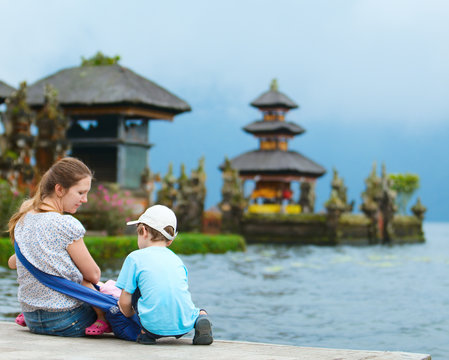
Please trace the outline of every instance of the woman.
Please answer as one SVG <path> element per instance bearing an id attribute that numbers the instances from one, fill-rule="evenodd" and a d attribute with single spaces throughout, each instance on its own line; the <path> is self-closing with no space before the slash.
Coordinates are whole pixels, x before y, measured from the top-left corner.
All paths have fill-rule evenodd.
<path id="1" fill-rule="evenodd" d="M 16 242 L 25 258 L 36 267 L 47 273 L 65 278 L 87 286 L 98 283 L 101 274 L 100 269 L 90 254 L 83 240 L 85 230 L 81 223 L 70 214 L 74 214 L 82 204 L 87 202 L 87 195 L 91 187 L 92 174 L 89 168 L 80 160 L 68 157 L 58 161 L 44 174 L 33 197 L 23 203 L 20 209 L 9 221 L 9 229 L 11 240 Z M 110 330 L 101 312 L 97 313 L 92 307 L 77 300 L 46 287 L 30 274 L 21 263 L 17 261 L 18 284 L 18 299 L 22 307 L 25 323 L 33 333 L 78 337 L 86 335 L 86 328 L 93 330 L 94 335 Z M 12 257 L 10 265 L 14 265 L 15 257 Z M 95 322 L 97 315 L 99 321 Z"/>

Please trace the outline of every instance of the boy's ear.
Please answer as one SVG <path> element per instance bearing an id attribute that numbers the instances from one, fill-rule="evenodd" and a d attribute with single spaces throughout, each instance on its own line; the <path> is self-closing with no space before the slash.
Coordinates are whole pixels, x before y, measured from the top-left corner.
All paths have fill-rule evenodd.
<path id="1" fill-rule="evenodd" d="M 169 240 L 171 241 L 166 241 L 166 247 L 168 247 L 172 244 L 173 240 Z"/>
<path id="2" fill-rule="evenodd" d="M 150 233 L 146 227 L 144 225 L 142 228 L 142 236 L 145 238 L 149 238 L 150 234 Z"/>

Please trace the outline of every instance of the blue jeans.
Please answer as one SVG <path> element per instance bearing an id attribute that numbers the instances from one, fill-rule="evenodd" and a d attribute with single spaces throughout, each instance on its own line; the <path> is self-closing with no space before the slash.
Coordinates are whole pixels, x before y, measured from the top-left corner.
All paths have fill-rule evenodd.
<path id="1" fill-rule="evenodd" d="M 33 312 L 24 312 L 25 321 L 27 326 L 31 332 L 38 334 L 53 335 L 71 337 L 78 337 L 85 336 L 85 329 L 96 321 L 97 317 L 92 307 L 86 304 L 81 305 L 81 306 L 71 310 L 57 312 L 53 312 L 42 310 L 37 310 Z"/>

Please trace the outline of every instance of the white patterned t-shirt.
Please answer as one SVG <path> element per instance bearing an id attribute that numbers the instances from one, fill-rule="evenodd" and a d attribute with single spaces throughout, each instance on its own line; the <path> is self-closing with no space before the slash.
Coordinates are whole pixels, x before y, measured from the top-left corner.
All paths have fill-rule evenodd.
<path id="1" fill-rule="evenodd" d="M 27 213 L 17 224 L 15 228 L 15 240 L 25 258 L 37 268 L 44 272 L 71 280 L 78 283 L 82 282 L 83 276 L 72 260 L 67 250 L 68 245 L 84 236 L 85 230 L 83 226 L 77 219 L 70 215 L 64 215 L 54 212 L 47 212 L 43 213 Z M 49 311 L 60 311 L 69 310 L 80 306 L 82 302 L 49 288 L 42 284 L 17 260 L 18 286 L 18 299 L 24 312 L 34 311 L 39 309 Z"/>

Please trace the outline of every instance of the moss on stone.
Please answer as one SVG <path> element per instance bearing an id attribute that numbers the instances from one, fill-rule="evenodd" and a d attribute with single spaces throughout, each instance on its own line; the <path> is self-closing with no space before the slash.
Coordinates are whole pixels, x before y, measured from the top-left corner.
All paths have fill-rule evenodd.
<path id="1" fill-rule="evenodd" d="M 406 226 L 413 225 L 421 225 L 421 221 L 415 216 L 401 215 L 395 215 L 393 220 L 393 224 L 396 225 L 402 225 Z"/>
<path id="2" fill-rule="evenodd" d="M 319 222 L 326 223 L 326 214 L 301 213 L 303 214 L 254 214 L 246 213 L 243 218 L 243 223 L 247 220 L 251 221 L 272 222 L 286 222 L 284 221 L 291 222 L 299 223 L 314 222 Z"/>
<path id="3" fill-rule="evenodd" d="M 363 214 L 359 214 L 343 213 L 339 219 L 339 224 L 342 225 L 347 225 L 351 226 L 352 225 L 357 225 L 366 226 L 370 224 L 370 220 Z"/>

